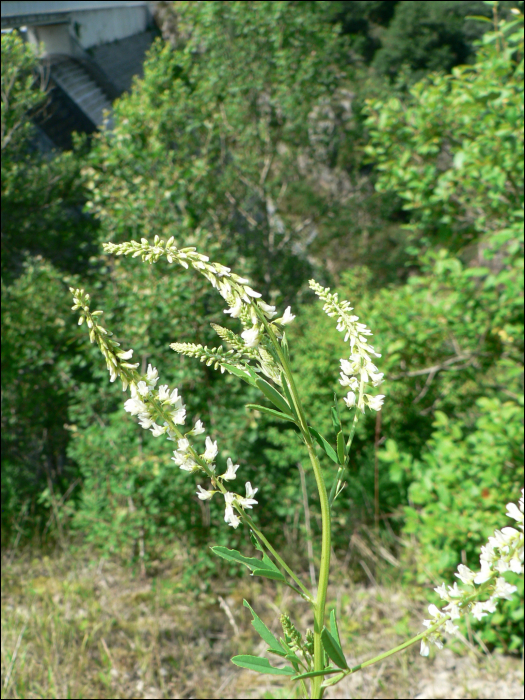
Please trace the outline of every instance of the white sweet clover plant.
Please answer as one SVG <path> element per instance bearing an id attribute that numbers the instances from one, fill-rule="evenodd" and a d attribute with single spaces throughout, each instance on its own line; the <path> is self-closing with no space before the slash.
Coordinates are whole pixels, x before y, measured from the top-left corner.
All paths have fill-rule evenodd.
<path id="1" fill-rule="evenodd" d="M 245 601 L 253 616 L 252 624 L 269 647 L 268 651 L 284 659 L 285 666 L 272 666 L 266 657 L 240 655 L 231 659 L 236 665 L 263 673 L 288 676 L 300 683 L 300 692 L 304 697 L 321 698 L 326 687 L 334 685 L 345 677 L 419 642 L 422 656 L 428 655 L 430 642 L 441 648 L 443 633 L 455 634 L 458 629 L 454 621 L 469 613 L 479 619 L 495 611 L 498 599 L 511 597 L 516 589 L 501 576 L 506 570 L 523 574 L 523 491 L 519 506 L 509 503 L 506 514 L 516 521 L 518 529 L 506 527 L 496 532 L 482 549 L 480 572 L 473 572 L 461 564 L 456 575 L 465 587 L 442 585 L 435 589 L 445 604 L 441 610 L 434 605 L 429 606 L 430 619 L 423 622 L 426 630 L 401 645 L 352 668 L 348 666 L 342 647 L 334 611 L 325 627 L 325 614 L 331 547 L 331 508 L 340 492 L 358 417 L 364 410 L 380 411 L 385 396 L 369 392 L 383 382 L 383 376 L 372 360 L 381 357 L 368 342 L 372 332 L 353 313 L 351 305 L 312 280 L 309 287 L 323 300 L 325 313 L 337 319 L 337 327 L 349 344 L 350 355 L 341 359 L 340 384 L 348 391 L 343 401 L 355 414 L 346 436 L 336 402 L 331 411 L 336 437 L 333 445 L 309 425 L 291 370 L 285 329 L 295 318 L 289 306 L 278 319 L 275 307 L 265 303 L 243 278 L 191 248 L 177 249 L 173 237 L 165 241 L 156 236 L 152 245 L 146 240 L 104 245 L 106 252 L 118 255 L 142 256 L 144 261 L 155 263 L 161 256 L 187 269 L 191 267 L 206 277 L 227 303 L 226 314 L 239 320 L 242 327 L 240 335 L 214 324 L 217 333 L 230 347 L 210 348 L 188 343 L 172 343 L 172 349 L 237 376 L 260 390 L 274 408 L 250 404 L 252 408 L 296 424 L 308 451 L 318 490 L 322 520 L 321 553 L 317 592 L 311 592 L 280 556 L 248 513 L 256 504 L 257 488 L 247 481 L 242 495 L 229 487 L 236 480 L 239 467 L 228 457 L 226 472 L 216 474 L 217 441 L 206 435 L 204 452 L 195 449 L 193 438 L 206 432 L 200 419 L 190 430 L 184 429 L 187 421 L 186 409 L 177 388 L 160 385 L 157 369 L 150 365 L 143 376 L 137 370 L 139 365 L 131 362 L 133 350 L 122 351 L 110 332 L 99 323 L 101 311 L 90 311 L 90 296 L 81 289 L 71 289 L 74 300 L 73 310 L 80 311 L 79 325 L 86 321 L 91 342 L 97 342 L 105 358 L 112 382 L 120 379 L 124 392 L 129 388 L 131 396 L 124 404 L 124 410 L 137 417 L 140 425 L 157 437 L 163 436 L 176 444 L 172 459 L 181 470 L 201 475 L 208 483 L 198 485 L 197 498 L 207 501 L 219 493 L 224 499 L 224 521 L 234 529 L 243 523 L 250 527 L 252 542 L 263 557 L 248 557 L 224 547 L 212 547 L 214 552 L 229 561 L 245 565 L 256 575 L 274 579 L 290 587 L 312 605 L 314 616 L 314 632 L 307 630 L 303 637 L 285 614 L 281 618 L 283 638 L 277 639 Z M 317 445 L 337 464 L 329 494 L 317 453 Z"/>

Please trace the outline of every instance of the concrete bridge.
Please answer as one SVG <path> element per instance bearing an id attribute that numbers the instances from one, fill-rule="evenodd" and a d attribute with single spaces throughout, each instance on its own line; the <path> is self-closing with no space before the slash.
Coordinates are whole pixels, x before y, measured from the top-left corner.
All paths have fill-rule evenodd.
<path id="1" fill-rule="evenodd" d="M 90 133 L 104 125 L 111 126 L 111 105 L 113 100 L 131 88 L 133 75 L 142 76 L 142 66 L 145 54 L 156 36 L 160 34 L 153 17 L 156 3 L 141 1 L 92 1 L 75 1 L 1 2 L 1 31 L 19 30 L 27 41 L 36 46 L 43 45 L 42 64 L 49 83 L 49 102 L 44 112 L 37 120 L 41 147 L 67 149 L 72 146 L 71 135 L 73 131 Z"/>

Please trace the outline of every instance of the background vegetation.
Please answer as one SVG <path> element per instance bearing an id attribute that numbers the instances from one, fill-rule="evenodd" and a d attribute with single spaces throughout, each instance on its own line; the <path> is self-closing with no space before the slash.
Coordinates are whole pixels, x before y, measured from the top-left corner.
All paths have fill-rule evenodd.
<path id="1" fill-rule="evenodd" d="M 38 79 L 38 60 L 15 32 L 2 35 L 2 545 L 11 561 L 25 546 L 40 553 L 57 546 L 79 558 L 86 547 L 111 561 L 126 562 L 147 577 L 185 550 L 192 551 L 184 581 L 197 574 L 208 591 L 217 572 L 238 574 L 208 555 L 210 543 L 242 545 L 247 533 L 226 531 L 219 510 L 194 498 L 194 480 L 172 466 L 165 449 L 123 412 L 121 390 L 108 383 L 104 363 L 74 321 L 67 289 L 72 285 L 89 289 L 96 307 L 105 309 L 107 324 L 145 366 L 154 362 L 164 381 L 180 388 L 191 416 L 202 419 L 218 442 L 223 461 L 230 455 L 261 491 L 257 516 L 270 535 L 307 571 L 303 507 L 298 467 L 305 457 L 293 433 L 243 405 L 252 401 L 251 388 L 169 350 L 169 342 L 213 343 L 210 322 L 225 323 L 221 300 L 199 279 L 160 262 L 154 266 L 102 255 L 100 242 L 174 235 L 179 245 L 192 245 L 245 276 L 280 308 L 290 303 L 297 318 L 291 329 L 292 360 L 310 413 L 330 435 L 329 403 L 338 390 L 337 371 L 343 348 L 340 336 L 306 289 L 309 276 L 338 290 L 374 332 L 387 394 L 382 414 L 359 423 L 347 485 L 338 502 L 334 539 L 335 555 L 349 565 L 355 582 L 366 575 L 357 562 L 371 546 L 399 565 L 406 584 L 428 588 L 451 576 L 459 560 L 475 566 L 480 545 L 502 521 L 502 505 L 518 497 L 523 475 L 523 230 L 523 3 L 465 2 L 303 2 L 200 2 L 158 3 L 163 38 L 155 41 L 146 61 L 144 75 L 114 106 L 114 129 L 76 140 L 74 150 L 45 157 L 35 148 L 30 117 L 46 99 Z M 521 609 L 517 600 L 477 630 L 482 643 L 514 653 L 522 648 Z M 314 535 L 319 515 L 308 470 L 306 486 Z"/>

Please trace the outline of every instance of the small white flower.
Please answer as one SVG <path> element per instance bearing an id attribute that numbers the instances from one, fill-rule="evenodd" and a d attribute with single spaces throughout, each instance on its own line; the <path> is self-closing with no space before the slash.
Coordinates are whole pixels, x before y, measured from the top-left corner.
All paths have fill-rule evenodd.
<path id="1" fill-rule="evenodd" d="M 370 373 L 370 378 L 374 387 L 376 387 L 383 383 L 384 373 L 380 373 L 374 374 L 376 373 Z"/>
<path id="2" fill-rule="evenodd" d="M 511 518 L 512 518 L 518 522 L 524 522 L 524 515 L 514 503 L 508 503 L 507 506 L 507 510 L 506 515 Z"/>
<path id="3" fill-rule="evenodd" d="M 513 572 L 517 574 L 523 574 L 523 562 L 522 562 L 518 552 L 516 551 L 513 555 L 509 562 L 509 569 Z"/>
<path id="4" fill-rule="evenodd" d="M 296 316 L 291 313 L 291 308 L 292 307 L 288 306 L 285 311 L 280 321 L 281 325 L 285 325 L 290 324 L 294 320 Z"/>
<path id="5" fill-rule="evenodd" d="M 274 306 L 269 305 L 262 301 L 259 301 L 258 304 L 261 309 L 264 313 L 267 318 L 272 318 L 276 313 L 276 307 Z"/>
<path id="6" fill-rule="evenodd" d="M 352 408 L 356 403 L 356 395 L 354 392 L 350 391 L 344 399 L 344 401 L 348 408 Z"/>
<path id="7" fill-rule="evenodd" d="M 481 571 L 474 576 L 473 581 L 478 584 L 484 583 L 493 577 L 494 573 L 490 564 L 484 560 L 480 560 L 481 567 Z M 466 583 L 462 578 L 462 580 Z"/>
<path id="8" fill-rule="evenodd" d="M 154 437 L 156 437 L 160 436 L 165 433 L 167 429 L 166 427 L 162 427 L 154 423 L 152 428 L 150 430 Z"/>
<path id="9" fill-rule="evenodd" d="M 458 604 L 453 602 L 450 602 L 444 609 L 449 613 L 451 620 L 458 619 L 462 616 L 461 615 L 460 610 Z"/>
<path id="10" fill-rule="evenodd" d="M 204 455 L 203 453 L 203 458 L 207 461 L 213 461 L 218 453 L 217 441 L 213 442 L 209 436 L 207 436 L 205 446 L 206 444 L 206 449 Z"/>
<path id="11" fill-rule="evenodd" d="M 439 619 L 444 616 L 442 612 L 438 609 L 436 605 L 432 604 L 428 605 L 428 610 L 431 616 L 437 618 L 435 619 Z"/>
<path id="12" fill-rule="evenodd" d="M 349 377 L 345 374 L 342 371 L 340 374 L 341 378 L 339 381 L 342 386 L 347 386 L 354 390 L 358 389 L 359 383 L 359 382 L 356 377 Z"/>
<path id="13" fill-rule="evenodd" d="M 131 398 L 126 401 L 124 405 L 124 409 L 132 415 L 137 415 L 141 413 L 147 413 L 147 407 L 140 399 L 136 398 Z"/>
<path id="14" fill-rule="evenodd" d="M 138 393 L 142 396 L 147 396 L 149 392 L 149 387 L 145 381 L 139 381 L 137 385 L 137 389 Z"/>
<path id="15" fill-rule="evenodd" d="M 194 435 L 198 435 L 204 433 L 205 431 L 202 421 L 198 420 L 195 424 L 195 426 L 192 432 Z"/>
<path id="16" fill-rule="evenodd" d="M 232 318 L 238 318 L 242 312 L 243 304 L 242 300 L 238 297 L 237 296 L 234 306 L 233 306 L 226 310 L 225 309 L 223 313 L 230 314 Z"/>
<path id="17" fill-rule="evenodd" d="M 178 440 L 178 447 L 179 451 L 183 452 L 187 452 L 188 449 L 190 445 L 189 440 L 185 438 L 182 438 Z"/>
<path id="18" fill-rule="evenodd" d="M 449 620 L 445 623 L 444 628 L 447 633 L 456 635 L 459 631 L 459 627 L 455 625 Z"/>
<path id="19" fill-rule="evenodd" d="M 425 638 L 424 637 L 421 641 L 420 655 L 425 657 L 429 657 L 430 648 Z"/>
<path id="20" fill-rule="evenodd" d="M 453 586 L 449 586 L 448 593 L 449 597 L 452 598 L 462 598 L 464 594 L 462 590 L 458 588 L 457 582 L 454 582 Z"/>
<path id="21" fill-rule="evenodd" d="M 496 611 L 497 605 L 494 599 L 491 597 L 489 600 L 482 603 L 483 607 L 483 609 L 489 613 L 493 613 Z"/>
<path id="22" fill-rule="evenodd" d="M 216 491 L 209 491 L 205 490 L 199 485 L 196 487 L 198 488 L 197 495 L 199 499 L 204 500 L 202 501 L 211 499 L 215 492 Z"/>
<path id="23" fill-rule="evenodd" d="M 128 350 L 130 351 L 124 352 L 117 352 L 117 357 L 118 357 L 122 360 L 124 360 L 131 359 L 133 354 L 133 349 Z"/>
<path id="24" fill-rule="evenodd" d="M 170 413 L 170 417 L 174 424 L 179 425 L 183 425 L 185 421 L 186 411 L 185 407 L 181 407 Z"/>
<path id="25" fill-rule="evenodd" d="M 139 424 L 145 429 L 149 429 L 153 424 L 154 426 L 154 420 L 149 416 L 150 415 L 146 413 L 144 414 L 139 414 Z"/>
<path id="26" fill-rule="evenodd" d="M 225 516 L 224 520 L 232 527 L 237 528 L 240 523 L 240 518 L 236 514 L 233 509 L 233 503 L 236 497 L 235 498 L 235 494 L 229 493 L 224 494 L 226 505 L 225 512 Z"/>
<path id="27" fill-rule="evenodd" d="M 164 401 L 168 399 L 169 397 L 169 389 L 168 385 L 161 385 L 163 386 L 159 386 L 158 393 L 158 397 L 160 401 Z"/>
<path id="28" fill-rule="evenodd" d="M 383 404 L 385 396 L 383 395 L 372 396 L 365 394 L 366 399 L 369 407 L 373 410 L 378 411 L 380 410 Z"/>
<path id="29" fill-rule="evenodd" d="M 449 597 L 444 583 L 441 584 L 441 585 L 433 589 L 439 595 L 441 599 L 446 600 L 448 600 Z"/>
<path id="30" fill-rule="evenodd" d="M 259 293 L 255 291 L 248 286 L 245 285 L 244 288 L 245 293 L 250 297 L 256 298 L 260 298 L 262 295 Z"/>
<path id="31" fill-rule="evenodd" d="M 237 497 L 239 504 L 244 508 L 253 508 L 253 504 L 258 504 L 258 501 L 254 500 L 253 497 L 257 492 L 258 488 L 253 489 L 250 482 L 247 482 L 245 486 L 246 488 L 246 498 L 241 497 Z"/>
<path id="32" fill-rule="evenodd" d="M 473 616 L 480 622 L 483 617 L 487 616 L 487 614 L 484 610 L 483 603 L 479 602 L 476 602 L 472 607 L 471 611 Z"/>
<path id="33" fill-rule="evenodd" d="M 471 585 L 474 581 L 477 575 L 469 569 L 469 568 L 462 564 L 458 565 L 458 573 L 455 573 L 455 576 L 460 579 L 463 583 L 467 585 Z"/>
<path id="34" fill-rule="evenodd" d="M 493 594 L 493 598 L 502 598 L 507 600 L 511 600 L 513 593 L 517 592 L 517 587 L 508 583 L 503 578 L 499 577 L 496 581 L 496 585 Z"/>
<path id="35" fill-rule="evenodd" d="M 254 327 L 243 332 L 241 335 L 247 347 L 255 347 L 259 344 L 260 338 L 260 332 L 258 327 L 254 325 Z"/>
<path id="36" fill-rule="evenodd" d="M 234 465 L 230 457 L 227 460 L 227 470 L 221 477 L 226 480 L 234 480 L 236 477 L 236 472 L 240 465 Z"/>
<path id="37" fill-rule="evenodd" d="M 153 367 L 149 363 L 146 376 L 146 380 L 152 389 L 156 384 L 157 383 L 159 378 L 157 369 Z"/>

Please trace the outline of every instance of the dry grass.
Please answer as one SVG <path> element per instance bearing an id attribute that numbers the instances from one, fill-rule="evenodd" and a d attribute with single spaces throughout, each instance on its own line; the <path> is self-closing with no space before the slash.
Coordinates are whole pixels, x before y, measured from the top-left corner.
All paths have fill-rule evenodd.
<path id="1" fill-rule="evenodd" d="M 248 576 L 230 583 L 222 579 L 207 586 L 195 576 L 191 587 L 182 581 L 189 559 L 182 556 L 151 578 L 134 577 L 129 569 L 117 564 L 89 558 L 83 560 L 62 554 L 32 559 L 26 554 L 10 564 L 6 563 L 2 572 L 2 698 L 234 698 L 293 697 L 289 684 L 270 676 L 260 676 L 236 667 L 229 662 L 231 656 L 241 652 L 263 654 L 266 647 L 251 629 L 249 612 L 241 604 L 245 597 L 275 633 L 279 633 L 279 612 L 287 611 L 299 627 L 313 626 L 307 605 L 288 590 Z M 325 695 L 329 698 L 485 698 L 523 698 L 523 673 L 519 660 L 484 656 L 464 645 L 459 654 L 446 649 L 433 659 L 422 659 L 413 648 L 351 677 Z M 411 599 L 398 586 L 356 585 L 343 575 L 330 592 L 330 600 L 335 600 L 348 661 L 355 664 L 391 647 L 419 631 L 424 611 L 424 602 Z"/>

